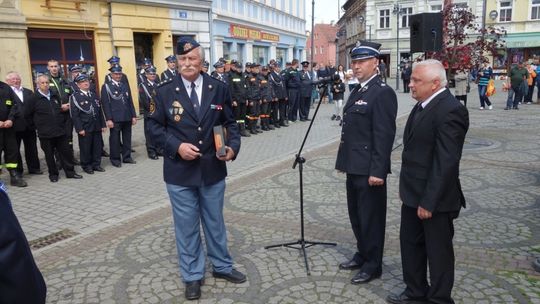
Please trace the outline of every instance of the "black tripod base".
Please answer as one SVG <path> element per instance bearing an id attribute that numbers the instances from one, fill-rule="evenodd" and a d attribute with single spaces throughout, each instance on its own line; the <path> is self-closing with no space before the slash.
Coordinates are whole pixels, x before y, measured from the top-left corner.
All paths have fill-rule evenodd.
<path id="1" fill-rule="evenodd" d="M 304 259 L 307 275 L 310 275 L 310 271 L 309 266 L 307 259 L 306 250 L 304 249 L 317 245 L 332 246 L 336 246 L 337 244 L 336 243 L 324 242 L 311 241 L 303 240 L 297 240 L 299 241 L 285 243 L 277 244 L 266 246 L 263 248 L 268 249 L 280 247 L 285 247 L 300 250 L 302 251 Z"/>

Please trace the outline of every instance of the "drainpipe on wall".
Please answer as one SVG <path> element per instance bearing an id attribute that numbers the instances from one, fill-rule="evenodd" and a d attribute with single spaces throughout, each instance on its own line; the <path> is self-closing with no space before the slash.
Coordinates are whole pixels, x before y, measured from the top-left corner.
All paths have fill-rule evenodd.
<path id="1" fill-rule="evenodd" d="M 209 62 L 211 66 L 212 66 L 215 61 L 214 59 L 215 57 L 215 41 L 213 33 L 213 13 L 212 6 L 211 6 L 208 12 L 209 16 L 209 22 L 210 46 L 210 52 L 209 50 L 210 57 Z"/>
<path id="2" fill-rule="evenodd" d="M 109 16 L 108 17 L 109 28 L 111 40 L 111 46 L 113 55 L 118 56 L 117 51 L 114 44 L 114 38 L 112 24 L 112 2 L 110 1 L 108 1 Z"/>

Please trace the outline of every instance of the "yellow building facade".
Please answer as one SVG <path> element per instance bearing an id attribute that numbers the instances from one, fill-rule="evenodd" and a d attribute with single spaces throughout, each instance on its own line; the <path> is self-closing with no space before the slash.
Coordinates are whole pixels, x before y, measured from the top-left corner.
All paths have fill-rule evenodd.
<path id="1" fill-rule="evenodd" d="M 55 59 L 59 61 L 64 75 L 68 75 L 69 67 L 75 64 L 83 65 L 89 74 L 94 74 L 99 89 L 109 71 L 108 59 L 113 55 L 120 56 L 124 73 L 128 76 L 135 105 L 138 108 L 137 67 L 144 58 L 151 58 L 158 71 L 166 69 L 165 57 L 173 53 L 171 27 L 171 16 L 169 7 L 101 1 L 33 0 L 12 0 L 3 2 L 5 7 L 0 7 L 0 51 L 3 56 L 0 62 L 0 72 L 3 76 L 9 71 L 18 71 L 22 77 L 24 86 L 33 88 L 32 77 L 39 73 L 45 72 L 48 59 Z"/>

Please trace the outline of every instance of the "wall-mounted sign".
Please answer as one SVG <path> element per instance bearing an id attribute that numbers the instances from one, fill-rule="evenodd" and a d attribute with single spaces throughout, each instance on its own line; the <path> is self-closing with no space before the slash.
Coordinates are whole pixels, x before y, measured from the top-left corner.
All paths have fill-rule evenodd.
<path id="1" fill-rule="evenodd" d="M 279 35 L 265 32 L 234 24 L 231 24 L 230 29 L 230 33 L 232 37 L 237 38 L 245 39 L 256 40 L 260 41 L 261 40 L 277 42 L 279 41 Z"/>
<path id="2" fill-rule="evenodd" d="M 178 17 L 182 19 L 187 19 L 188 15 L 188 12 L 186 11 L 178 11 Z"/>

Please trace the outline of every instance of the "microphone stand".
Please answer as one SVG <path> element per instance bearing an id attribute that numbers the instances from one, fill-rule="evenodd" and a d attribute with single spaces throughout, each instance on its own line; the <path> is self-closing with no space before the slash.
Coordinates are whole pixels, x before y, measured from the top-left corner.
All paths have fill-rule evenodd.
<path id="1" fill-rule="evenodd" d="M 315 119 L 323 99 L 327 92 L 329 84 L 325 83 L 318 103 L 299 150 L 295 157 L 295 159 L 292 167 L 294 170 L 298 164 L 299 178 L 300 200 L 300 226 L 301 230 L 300 239 L 296 241 L 288 242 L 263 247 L 267 249 L 279 247 L 285 247 L 300 250 L 302 251 L 304 259 L 307 275 L 310 275 L 310 268 L 307 260 L 306 249 L 307 248 L 317 245 L 334 246 L 338 245 L 334 243 L 305 240 L 304 217 L 303 183 L 303 165 L 306 160 L 302 156 L 302 151 Z"/>

